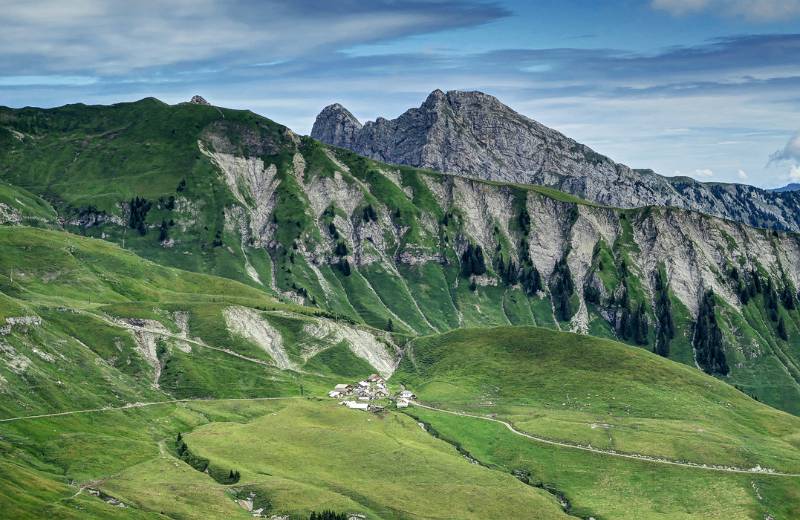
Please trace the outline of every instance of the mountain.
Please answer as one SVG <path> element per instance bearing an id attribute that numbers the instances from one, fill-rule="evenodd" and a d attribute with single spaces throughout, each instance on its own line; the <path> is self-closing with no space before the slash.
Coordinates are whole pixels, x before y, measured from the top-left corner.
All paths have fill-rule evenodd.
<path id="1" fill-rule="evenodd" d="M 688 518 L 797 517 L 797 428 L 800 398 L 800 238 L 676 207 L 613 208 L 546 187 L 475 179 L 384 163 L 302 136 L 260 115 L 196 102 L 171 105 L 149 98 L 110 106 L 69 105 L 51 109 L 0 109 L 0 449 L 0 516 L 14 518 L 250 518 L 256 513 L 306 519 L 320 507 L 377 518 L 433 517 Z M 393 393 L 405 386 L 438 409 L 398 409 L 388 400 L 368 414 L 342 407 L 326 393 L 338 383 L 356 383 L 374 373 L 386 378 Z"/>
<path id="2" fill-rule="evenodd" d="M 153 99 L 104 107 L 75 105 L 54 109 L 0 110 L 9 146 L 0 149 L 0 178 L 31 198 L 41 197 L 58 218 L 38 223 L 113 242 L 152 261 L 177 268 L 231 278 L 289 303 L 305 304 L 351 322 L 408 335 L 437 333 L 463 327 L 530 324 L 615 338 L 719 375 L 762 401 L 800 414 L 800 312 L 797 308 L 797 289 L 800 285 L 800 242 L 797 235 L 763 230 L 687 210 L 665 207 L 620 209 L 594 204 L 549 188 L 484 181 L 377 162 L 342 149 L 331 148 L 255 114 L 198 104 L 167 105 Z M 17 208 L 28 199 L 13 197 Z"/>
<path id="3" fill-rule="evenodd" d="M 781 193 L 782 192 L 791 192 L 800 191 L 800 183 L 790 183 L 782 187 L 776 188 L 775 188 L 769 191 L 777 192 Z"/>
<path id="4" fill-rule="evenodd" d="M 742 184 L 702 183 L 687 177 L 664 178 L 650 170 L 635 170 L 617 163 L 556 131 L 518 113 L 491 96 L 480 92 L 442 91 L 433 91 L 419 108 L 412 108 L 393 120 L 381 118 L 363 125 L 340 104 L 329 105 L 319 114 L 312 129 L 311 136 L 330 145 L 346 148 L 379 161 L 432 169 L 437 171 L 496 181 L 548 186 L 600 204 L 625 208 L 652 206 L 669 206 L 697 211 L 758 227 L 796 231 L 800 230 L 800 194 L 769 191 Z"/>

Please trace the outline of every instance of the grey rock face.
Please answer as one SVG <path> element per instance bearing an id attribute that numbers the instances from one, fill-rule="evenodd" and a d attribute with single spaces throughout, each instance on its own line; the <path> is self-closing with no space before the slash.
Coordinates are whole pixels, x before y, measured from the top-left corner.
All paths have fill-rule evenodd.
<path id="1" fill-rule="evenodd" d="M 325 107 L 318 117 L 312 129 L 312 135 L 316 135 L 318 140 L 328 143 L 337 143 L 337 146 L 348 148 L 353 147 L 353 139 L 358 132 L 362 129 L 361 123 L 346 109 L 341 105 L 337 103 Z"/>
<path id="2" fill-rule="evenodd" d="M 191 98 L 190 102 L 191 104 L 210 105 L 210 103 L 201 96 L 199 95 L 195 95 Z"/>
<path id="3" fill-rule="evenodd" d="M 380 118 L 362 125 L 348 110 L 337 104 L 327 107 L 319 114 L 312 130 L 312 137 L 329 144 L 349 149 L 377 160 L 432 169 L 443 172 L 491 180 L 548 186 L 600 204 L 626 208 L 648 206 L 670 206 L 698 211 L 759 227 L 800 231 L 800 192 L 776 192 L 738 184 L 702 183 L 686 177 L 667 178 L 649 170 L 635 170 L 617 163 L 560 133 L 514 111 L 492 96 L 478 92 L 443 91 L 435 90 L 419 108 L 412 108 L 393 120 Z"/>

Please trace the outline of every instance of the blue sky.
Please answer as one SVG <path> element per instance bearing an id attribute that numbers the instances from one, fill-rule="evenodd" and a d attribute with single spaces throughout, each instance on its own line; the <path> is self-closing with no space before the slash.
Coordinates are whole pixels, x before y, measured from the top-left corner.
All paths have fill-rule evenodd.
<path id="1" fill-rule="evenodd" d="M 170 103 L 184 101 L 197 92 L 218 105 L 251 109 L 307 134 L 319 109 L 335 101 L 344 104 L 362 120 L 394 116 L 419 103 L 435 88 L 486 91 L 521 112 L 631 166 L 654 169 L 664 175 L 682 174 L 709 181 L 743 182 L 772 188 L 800 178 L 800 0 L 609 0 L 605 1 L 357 0 L 234 1 L 208 0 L 139 1 L 87 0 L 0 0 L 0 105 L 51 107 L 71 102 L 110 103 L 154 96 Z"/>

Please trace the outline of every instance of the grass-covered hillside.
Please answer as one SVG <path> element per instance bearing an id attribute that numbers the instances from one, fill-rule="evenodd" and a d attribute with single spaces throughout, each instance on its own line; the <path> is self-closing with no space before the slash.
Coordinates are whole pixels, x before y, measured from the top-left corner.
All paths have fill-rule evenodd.
<path id="1" fill-rule="evenodd" d="M 531 327 L 471 329 L 412 339 L 347 321 L 319 309 L 281 302 L 259 289 L 229 279 L 160 266 L 108 242 L 50 229 L 0 226 L 0 394 L 0 511 L 10 518 L 246 518 L 252 509 L 302 518 L 321 510 L 364 514 L 369 518 L 565 518 L 569 515 L 600 518 L 687 518 L 700 513 L 710 518 L 748 518 L 761 513 L 791 515 L 797 512 L 797 478 L 757 473 L 738 474 L 667 465 L 577 450 L 569 444 L 591 444 L 598 448 L 720 466 L 767 467 L 780 472 L 797 472 L 798 419 L 756 402 L 735 389 L 695 369 L 613 341 Z M 337 383 L 357 381 L 374 372 L 392 375 L 391 388 L 410 387 L 423 401 L 445 409 L 511 421 L 517 429 L 567 445 L 555 446 L 520 437 L 498 424 L 414 407 L 408 411 L 416 420 L 391 407 L 378 414 L 345 409 L 323 396 Z"/>
<path id="2" fill-rule="evenodd" d="M 800 385 L 800 245 L 796 236 L 758 230 L 698 214 L 665 208 L 622 210 L 594 205 L 550 189 L 480 181 L 380 163 L 328 147 L 251 112 L 147 100 L 110 106 L 71 105 L 49 110 L 0 108 L 0 518 L 241 518 L 261 516 L 302 520 L 324 511 L 378 518 L 790 518 L 800 516 L 800 418 Z M 429 407 L 397 408 L 385 398 L 370 412 L 347 409 L 326 396 L 335 384 L 357 382 L 374 374 L 387 378 L 392 392 L 408 387 Z"/>
<path id="3" fill-rule="evenodd" d="M 109 243 L 56 231 L 19 227 L 0 227 L 0 356 L 0 389 L 6 397 L 0 404 L 0 418 L 73 409 L 123 405 L 131 402 L 193 397 L 254 397 L 299 395 L 304 391 L 320 393 L 342 377 L 364 377 L 375 371 L 391 371 L 396 355 L 391 336 L 330 318 L 316 309 L 281 303 L 261 291 L 225 278 L 182 271 L 154 264 Z"/>
<path id="4" fill-rule="evenodd" d="M 424 402 L 455 410 L 502 416 L 526 432 L 600 448 L 712 464 L 722 464 L 749 468 L 758 465 L 800 473 L 800 419 L 759 403 L 741 392 L 697 370 L 613 341 L 537 328 L 503 328 L 462 330 L 413 340 L 392 380 L 413 390 Z"/>
<path id="5" fill-rule="evenodd" d="M 467 417 L 413 406 L 408 413 L 427 423 L 441 437 L 457 444 L 482 463 L 531 476 L 531 480 L 560 491 L 572 505 L 572 513 L 582 517 L 611 518 L 737 518 L 792 517 L 798 514 L 800 477 L 745 475 L 616 457 L 612 453 L 647 456 L 675 462 L 743 468 L 766 467 L 781 472 L 800 474 L 800 419 L 757 402 L 730 386 L 688 367 L 616 342 L 543 329 L 506 327 L 482 330 L 464 330 L 414 340 L 392 380 L 413 391 L 421 402 L 442 410 L 474 415 Z M 509 422 L 517 430 L 542 439 L 591 448 L 594 452 L 558 447 L 514 434 L 503 425 L 477 416 Z"/>
<path id="6" fill-rule="evenodd" d="M 284 300 L 302 303 L 371 327 L 408 335 L 439 333 L 464 326 L 533 325 L 619 339 L 724 378 L 755 398 L 796 414 L 800 407 L 800 315 L 797 298 L 800 275 L 797 236 L 759 230 L 681 210 L 650 208 L 624 211 L 592 205 L 551 189 L 478 181 L 378 163 L 339 149 L 332 149 L 251 112 L 187 103 L 171 106 L 151 98 L 109 106 L 70 105 L 53 109 L 0 109 L 0 218 L 9 223 L 58 226 L 75 233 L 108 240 L 160 264 L 233 279 Z"/>

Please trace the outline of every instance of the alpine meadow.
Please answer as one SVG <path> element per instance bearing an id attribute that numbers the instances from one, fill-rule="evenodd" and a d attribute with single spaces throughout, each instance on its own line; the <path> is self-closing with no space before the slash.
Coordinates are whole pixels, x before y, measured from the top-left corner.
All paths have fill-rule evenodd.
<path id="1" fill-rule="evenodd" d="M 0 2 L 0 57 L 0 519 L 267 519 L 278 520 L 474 519 L 800 519 L 800 190 L 800 140 L 797 136 L 796 62 L 798 1 L 565 3 L 467 0 L 392 2 L 173 2 L 136 5 L 90 0 L 67 10 L 50 2 Z M 601 148 L 636 166 L 613 161 Z"/>

